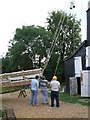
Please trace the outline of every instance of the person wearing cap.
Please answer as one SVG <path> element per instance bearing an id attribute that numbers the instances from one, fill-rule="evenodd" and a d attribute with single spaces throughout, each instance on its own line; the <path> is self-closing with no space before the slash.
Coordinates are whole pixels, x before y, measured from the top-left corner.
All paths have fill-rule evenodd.
<path id="1" fill-rule="evenodd" d="M 43 105 L 47 104 L 48 106 L 48 103 L 49 105 L 48 100 L 47 87 L 49 82 L 45 79 L 45 76 L 41 76 L 40 85 L 41 92 L 42 96 L 42 103 Z"/>
<path id="2" fill-rule="evenodd" d="M 56 99 L 56 107 L 59 107 L 60 106 L 59 101 L 59 94 L 60 82 L 57 81 L 57 76 L 53 76 L 51 83 L 50 81 L 51 94 L 51 107 L 54 107 L 54 99 Z"/>

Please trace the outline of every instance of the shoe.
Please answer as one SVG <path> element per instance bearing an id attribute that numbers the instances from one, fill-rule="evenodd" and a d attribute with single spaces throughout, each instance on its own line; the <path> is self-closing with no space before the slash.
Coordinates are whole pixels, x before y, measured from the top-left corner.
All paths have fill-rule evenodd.
<path id="1" fill-rule="evenodd" d="M 53 108 L 55 106 L 49 106 Z"/>
<path id="2" fill-rule="evenodd" d="M 57 106 L 55 107 L 59 107 L 61 106 Z"/>
<path id="3" fill-rule="evenodd" d="M 38 106 L 38 104 L 34 104 L 34 106 Z"/>
<path id="4" fill-rule="evenodd" d="M 42 105 L 45 105 L 43 102 Z"/>
<path id="5" fill-rule="evenodd" d="M 33 107 L 33 105 L 30 105 L 30 107 Z"/>
<path id="6" fill-rule="evenodd" d="M 49 103 L 46 103 L 46 105 L 49 105 Z"/>
<path id="7" fill-rule="evenodd" d="M 52 108 L 54 107 L 49 107 Z"/>

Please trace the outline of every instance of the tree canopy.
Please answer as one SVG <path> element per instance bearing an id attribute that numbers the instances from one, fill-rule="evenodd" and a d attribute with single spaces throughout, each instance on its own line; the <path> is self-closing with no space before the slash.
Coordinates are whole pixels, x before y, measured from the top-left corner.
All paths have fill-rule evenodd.
<path id="1" fill-rule="evenodd" d="M 62 11 L 61 12 L 59 11 L 52 11 L 49 15 L 49 17 L 47 19 L 48 26 L 47 27 L 48 31 L 50 31 L 54 34 L 55 34 L 55 38 L 54 39 L 58 38 L 57 39 L 57 41 L 55 45 L 57 45 L 57 49 L 59 47 L 60 50 L 61 48 L 60 54 L 62 50 L 63 56 L 63 57 L 67 57 L 71 56 L 74 51 L 75 53 L 75 51 L 78 47 L 81 42 L 81 37 L 80 30 L 81 32 L 80 24 L 81 26 L 80 21 L 77 21 L 75 16 L 77 15 L 73 15 L 69 14 L 69 15 L 66 13 Z M 56 34 L 55 33 L 55 31 L 57 31 Z"/>
<path id="2" fill-rule="evenodd" d="M 60 58 L 57 71 L 56 74 L 61 77 L 60 80 L 64 74 L 64 59 L 72 55 L 78 47 L 81 42 L 81 36 L 80 32 L 81 30 L 80 25 L 80 21 L 77 21 L 75 17 L 75 15 L 68 14 L 62 11 L 52 11 L 48 16 L 46 20 L 47 24 L 47 26 L 45 29 L 44 27 L 31 25 L 32 26 L 22 26 L 22 28 L 17 28 L 14 36 L 12 40 L 10 40 L 10 42 L 11 46 L 8 49 L 8 51 L 6 55 L 3 59 L 3 70 L 2 68 L 3 73 L 5 72 L 9 72 L 21 70 L 25 70 L 29 69 L 38 68 L 42 67 L 43 68 L 45 64 L 45 59 L 46 61 L 49 55 L 50 58 L 48 64 L 44 72 L 44 74 L 50 78 L 51 80 L 51 76 L 54 74 L 57 64 L 58 58 Z"/>
<path id="3" fill-rule="evenodd" d="M 52 75 L 55 74 L 60 77 L 59 78 L 60 80 L 64 80 L 64 61 L 66 57 L 70 57 L 75 51 L 77 49 L 81 42 L 81 37 L 80 30 L 81 32 L 80 24 L 81 26 L 80 21 L 77 21 L 75 15 L 68 14 L 62 11 L 52 11 L 49 15 L 47 19 L 47 30 L 51 32 L 54 36 L 53 40 L 54 45 L 54 49 L 52 55 L 56 61 L 55 63 L 55 61 L 51 60 L 49 63 L 45 72 L 46 75 L 47 73 L 49 77 L 49 73 L 51 73 Z M 52 70 L 52 72 L 49 72 L 51 66 Z M 57 71 L 54 70 L 56 69 Z M 57 57 L 57 61 L 56 59 Z M 53 63 L 51 62 L 53 61 Z"/>
<path id="4" fill-rule="evenodd" d="M 51 43 L 52 37 L 50 33 L 51 32 L 46 31 L 45 28 L 39 26 L 35 27 L 34 25 L 30 26 L 22 26 L 22 28 L 17 28 L 13 40 L 10 41 L 11 45 L 8 50 L 8 55 L 7 53 L 5 60 L 7 57 L 10 63 L 10 66 L 14 67 L 13 68 L 13 70 L 9 70 L 8 72 L 12 71 L 23 70 L 31 69 L 41 67 L 41 61 L 45 56 L 45 58 L 47 57 L 47 53 Z"/>

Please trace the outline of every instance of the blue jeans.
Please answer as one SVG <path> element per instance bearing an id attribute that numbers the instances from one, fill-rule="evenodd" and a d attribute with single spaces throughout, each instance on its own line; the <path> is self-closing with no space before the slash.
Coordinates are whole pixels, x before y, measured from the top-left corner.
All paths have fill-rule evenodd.
<path id="1" fill-rule="evenodd" d="M 47 90 L 41 90 L 42 96 L 42 104 L 46 103 L 45 102 L 45 100 L 47 105 L 48 101 L 48 97 Z"/>
<path id="2" fill-rule="evenodd" d="M 32 106 L 37 104 L 37 99 L 38 91 L 36 90 L 31 90 L 31 93 L 30 104 Z"/>
<path id="3" fill-rule="evenodd" d="M 56 107 L 57 107 L 61 106 L 59 104 L 59 91 L 51 91 L 51 107 L 54 107 L 54 98 L 56 101 Z"/>

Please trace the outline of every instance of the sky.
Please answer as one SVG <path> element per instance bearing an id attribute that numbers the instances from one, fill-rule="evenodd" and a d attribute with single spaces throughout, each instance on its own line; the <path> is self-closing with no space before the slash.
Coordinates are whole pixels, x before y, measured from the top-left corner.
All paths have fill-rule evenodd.
<path id="1" fill-rule="evenodd" d="M 20 28 L 24 25 L 28 26 L 33 25 L 46 26 L 46 18 L 48 17 L 48 13 L 52 11 L 53 10 L 62 10 L 68 13 L 75 14 L 76 14 L 76 18 L 77 20 L 81 19 L 81 25 L 82 33 L 81 31 L 82 37 L 82 41 L 85 40 L 86 40 L 86 36 L 87 32 L 86 29 L 87 23 L 86 16 L 86 12 L 88 8 L 88 0 L 0 0 L 0 57 L 5 56 L 5 55 L 8 50 L 9 43 L 10 39 L 13 39 L 15 32 L 16 28 Z M 74 2 L 75 8 L 71 10 L 70 7 L 70 3 L 73 2 Z"/>

